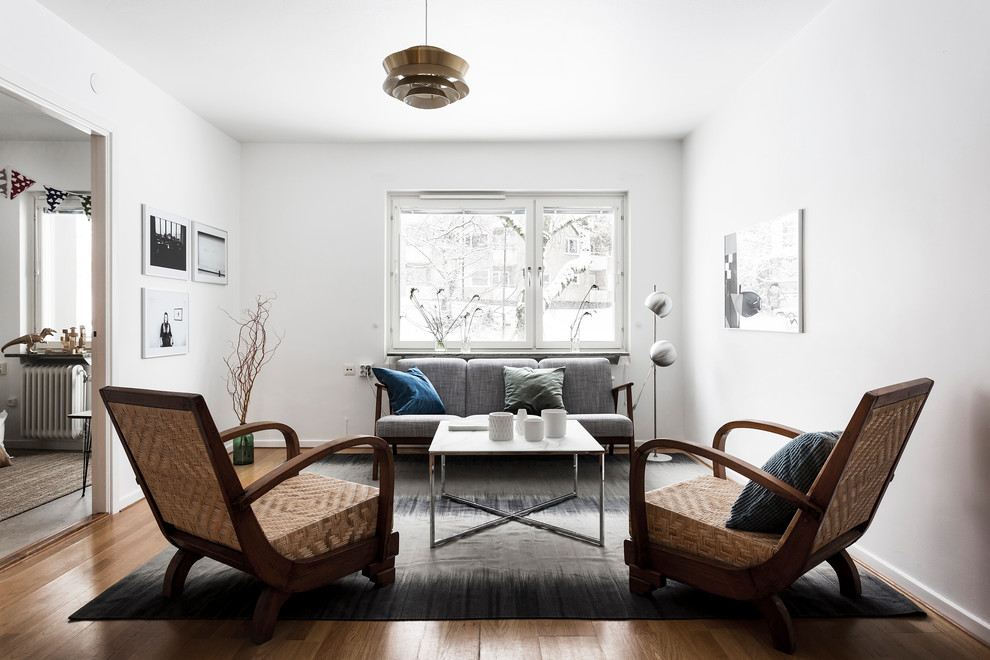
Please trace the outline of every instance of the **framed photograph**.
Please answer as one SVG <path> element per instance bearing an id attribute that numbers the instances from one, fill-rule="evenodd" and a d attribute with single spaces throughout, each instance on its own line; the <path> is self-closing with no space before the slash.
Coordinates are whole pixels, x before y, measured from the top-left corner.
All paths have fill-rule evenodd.
<path id="1" fill-rule="evenodd" d="M 193 256 L 192 277 L 193 281 L 227 285 L 227 232 L 201 223 L 192 222 L 193 246 Z"/>
<path id="2" fill-rule="evenodd" d="M 142 358 L 148 358 L 187 354 L 189 346 L 189 320 L 188 316 L 189 296 L 188 292 L 168 291 L 142 288 L 142 311 L 143 315 L 142 336 Z"/>
<path id="3" fill-rule="evenodd" d="M 796 333 L 803 332 L 802 283 L 802 210 L 796 210 L 773 220 L 753 225 L 724 237 L 724 328 Z"/>
<path id="4" fill-rule="evenodd" d="M 143 213 L 143 274 L 185 280 L 189 279 L 190 248 L 189 235 L 189 221 L 184 218 L 155 209 L 147 205 L 142 205 Z"/>

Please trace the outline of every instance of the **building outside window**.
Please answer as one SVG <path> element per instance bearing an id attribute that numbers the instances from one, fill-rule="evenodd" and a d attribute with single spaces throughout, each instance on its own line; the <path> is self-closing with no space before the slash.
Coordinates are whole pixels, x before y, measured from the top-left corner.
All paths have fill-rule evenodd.
<path id="1" fill-rule="evenodd" d="M 626 350 L 624 254 L 625 238 L 625 194 L 594 195 L 566 194 L 543 196 L 522 193 L 472 196 L 424 192 L 390 194 L 388 349 L 392 353 L 458 349 L 469 320 L 471 349 L 514 352 L 570 350 L 572 335 L 579 332 L 581 350 L 620 351 Z"/>

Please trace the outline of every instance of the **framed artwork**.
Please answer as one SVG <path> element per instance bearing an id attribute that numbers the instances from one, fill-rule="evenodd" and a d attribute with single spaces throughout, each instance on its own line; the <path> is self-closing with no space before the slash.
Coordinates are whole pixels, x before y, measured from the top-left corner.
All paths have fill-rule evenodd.
<path id="1" fill-rule="evenodd" d="M 189 298 L 188 292 L 168 291 L 142 288 L 142 358 L 148 358 L 187 354 L 189 346 L 189 320 L 188 316 Z"/>
<path id="2" fill-rule="evenodd" d="M 776 219 L 753 225 L 724 237 L 724 328 L 797 333 L 803 332 L 802 285 L 802 210 L 795 210 Z"/>
<path id="3" fill-rule="evenodd" d="M 185 280 L 189 279 L 190 248 L 189 235 L 189 221 L 184 218 L 155 209 L 147 205 L 142 205 L 143 213 L 143 274 Z"/>
<path id="4" fill-rule="evenodd" d="M 193 281 L 227 285 L 227 232 L 201 223 L 192 222 L 193 246 L 193 256 L 192 277 Z"/>

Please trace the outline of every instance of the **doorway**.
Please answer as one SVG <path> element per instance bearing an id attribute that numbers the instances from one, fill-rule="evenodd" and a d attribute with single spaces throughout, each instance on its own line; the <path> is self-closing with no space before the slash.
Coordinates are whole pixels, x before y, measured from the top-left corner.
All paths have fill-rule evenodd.
<path id="1" fill-rule="evenodd" d="M 107 245 L 109 232 L 108 195 L 110 177 L 109 131 L 83 118 L 60 109 L 41 98 L 0 78 L 0 162 L 9 169 L 38 181 L 17 199 L 0 199 L 0 212 L 18 218 L 14 223 L 7 222 L 3 232 L 18 231 L 17 241 L 4 236 L 3 261 L 14 264 L 2 272 L 5 293 L 0 294 L 6 312 L 0 320 L 0 343 L 48 326 L 61 330 L 62 318 L 91 323 L 86 332 L 91 333 L 90 396 L 106 383 L 109 370 L 108 276 Z M 110 467 L 111 461 L 103 412 L 94 415 L 90 429 L 92 436 L 92 459 L 89 466 L 91 484 L 81 497 L 82 470 L 72 472 L 79 487 L 74 493 L 0 521 L 0 567 L 11 553 L 72 528 L 96 514 L 111 511 Z M 88 273 L 66 275 L 62 284 L 48 282 L 50 295 L 73 298 L 68 317 L 59 313 L 34 285 L 36 248 L 34 244 L 36 192 L 45 192 L 41 185 L 70 188 L 77 193 L 89 193 L 87 219 L 83 228 L 79 228 L 79 209 L 69 202 L 61 210 L 67 223 L 42 227 L 49 221 L 39 220 L 39 230 L 60 249 L 66 249 L 68 234 L 88 233 L 92 242 L 85 255 L 76 254 L 73 260 L 89 262 Z M 0 407 L 15 411 L 23 400 L 22 383 L 20 358 L 5 357 L 0 383 Z M 61 173 L 55 156 L 46 161 L 61 145 L 86 163 L 88 174 L 85 181 L 60 186 Z M 20 433 L 20 423 L 12 424 L 9 415 L 6 424 L 7 444 Z M 64 256 L 56 256 L 50 266 L 65 264 Z M 4 353 L 23 350 L 24 346 L 13 346 Z M 37 170 L 52 180 L 32 176 Z M 60 269 L 48 268 L 49 277 Z"/>

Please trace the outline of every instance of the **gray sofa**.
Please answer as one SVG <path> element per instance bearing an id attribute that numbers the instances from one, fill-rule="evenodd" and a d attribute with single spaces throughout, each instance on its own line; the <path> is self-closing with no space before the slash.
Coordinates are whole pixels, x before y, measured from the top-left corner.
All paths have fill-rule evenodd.
<path id="1" fill-rule="evenodd" d="M 430 445 L 440 421 L 505 410 L 503 367 L 565 368 L 562 397 L 569 418 L 578 420 L 593 437 L 613 450 L 615 444 L 626 444 L 631 452 L 635 449 L 632 414 L 632 382 L 613 387 L 610 364 L 606 358 L 547 358 L 538 362 L 534 359 L 510 359 L 431 357 L 399 359 L 395 368 L 401 372 L 416 366 L 429 378 L 444 404 L 446 415 L 404 415 L 384 414 L 387 403 L 384 384 L 376 383 L 375 435 L 392 445 L 395 454 L 399 445 Z M 617 413 L 619 394 L 624 391 L 628 415 Z M 373 470 L 374 479 L 378 477 L 377 463 Z"/>

